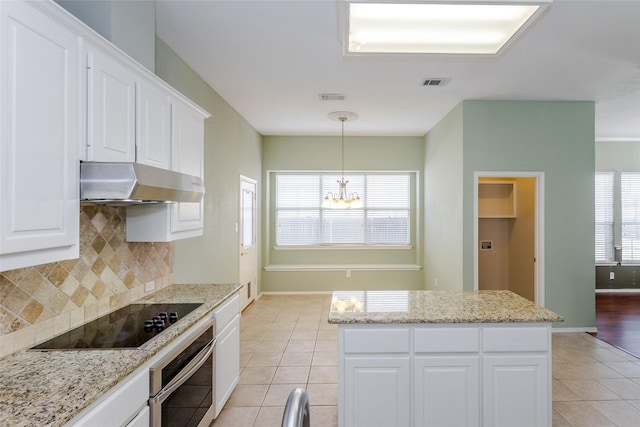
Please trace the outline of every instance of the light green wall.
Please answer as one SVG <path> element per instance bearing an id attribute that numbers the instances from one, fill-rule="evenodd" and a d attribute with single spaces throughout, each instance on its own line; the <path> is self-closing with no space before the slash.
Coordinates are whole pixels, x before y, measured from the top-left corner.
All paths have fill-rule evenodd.
<path id="1" fill-rule="evenodd" d="M 141 0 L 129 0 L 125 1 L 113 0 L 97 0 L 89 1 L 67 0 L 55 0 L 59 4 L 148 69 L 154 72 L 155 42 L 155 1 Z"/>
<path id="2" fill-rule="evenodd" d="M 640 141 L 631 141 L 627 142 L 613 141 L 602 141 L 595 144 L 596 171 L 640 172 Z"/>
<path id="3" fill-rule="evenodd" d="M 462 188 L 463 166 L 463 115 L 462 104 L 459 104 L 426 135 L 424 178 L 425 231 L 424 236 L 424 283 L 426 289 L 451 290 L 461 290 L 463 285 L 463 233 L 463 224 L 462 220 L 463 206 Z"/>
<path id="4" fill-rule="evenodd" d="M 175 282 L 237 282 L 239 278 L 239 238 L 234 226 L 238 222 L 239 200 L 239 176 L 243 175 L 256 180 L 260 189 L 261 169 L 261 136 L 228 104 L 161 40 L 156 38 L 156 74 L 213 115 L 205 121 L 205 140 L 204 155 L 206 192 L 204 199 L 205 230 L 204 236 L 176 241 L 175 255 Z M 260 219 L 258 218 L 258 241 L 261 235 Z M 260 291 L 260 275 L 258 271 L 258 291 Z M 258 206 L 262 195 L 258 191 Z"/>
<path id="5" fill-rule="evenodd" d="M 276 292 L 293 291 L 327 291 L 339 289 L 422 289 L 422 271 L 351 271 L 351 278 L 346 277 L 347 266 L 355 264 L 420 264 L 422 247 L 419 238 L 412 249 L 394 250 L 371 249 L 363 250 L 333 250 L 273 251 L 273 224 L 268 225 L 266 211 L 268 201 L 266 196 L 263 205 L 265 231 L 270 229 L 269 240 L 265 237 L 263 256 L 263 265 L 294 265 L 337 264 L 346 266 L 342 271 L 265 271 L 262 275 L 262 290 Z M 266 186 L 268 172 L 275 170 L 340 170 L 340 136 L 264 136 L 263 141 L 263 192 L 269 191 Z M 356 137 L 346 136 L 345 141 L 345 170 L 361 171 L 388 170 L 418 171 L 417 180 L 418 189 L 422 188 L 422 178 L 424 141 L 422 137 Z M 422 212 L 421 193 L 419 193 L 417 208 Z M 420 231 L 423 225 L 420 216 L 417 226 Z"/>
<path id="6" fill-rule="evenodd" d="M 465 207 L 463 217 L 463 258 L 464 262 L 463 281 L 465 289 L 473 289 L 473 260 L 475 245 L 473 238 L 473 199 L 474 171 L 540 171 L 545 173 L 545 247 L 545 306 L 563 316 L 565 320 L 561 327 L 593 327 L 595 323 L 594 234 L 594 171 L 595 167 L 594 102 L 498 101 L 463 101 L 464 148 L 463 161 L 463 203 Z"/>

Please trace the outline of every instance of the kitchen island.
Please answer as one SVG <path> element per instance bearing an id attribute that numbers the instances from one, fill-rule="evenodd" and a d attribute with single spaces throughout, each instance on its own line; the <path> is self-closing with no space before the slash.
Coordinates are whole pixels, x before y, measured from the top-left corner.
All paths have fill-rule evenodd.
<path id="1" fill-rule="evenodd" d="M 239 291 L 240 284 L 177 284 L 147 295 L 133 303 L 171 303 L 194 302 L 203 304 L 175 324 L 140 347 L 131 349 L 42 351 L 23 350 L 0 360 L 0 426 L 62 426 L 96 402 L 100 401 L 111 390 L 129 377 L 181 335 L 203 319 L 209 316 L 221 305 Z"/>
<path id="2" fill-rule="evenodd" d="M 334 291 L 328 322 L 338 325 L 338 418 L 340 427 L 473 426 L 552 426 L 551 393 L 551 323 L 563 321 L 562 317 L 509 291 Z"/>

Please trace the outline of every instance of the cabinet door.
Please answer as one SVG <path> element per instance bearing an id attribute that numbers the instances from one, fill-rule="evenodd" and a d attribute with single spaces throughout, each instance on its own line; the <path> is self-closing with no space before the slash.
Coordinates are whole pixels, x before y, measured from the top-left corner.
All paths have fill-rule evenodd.
<path id="1" fill-rule="evenodd" d="M 4 2 L 0 3 L 0 41 L 1 45 L 0 96 L 0 171 L 0 271 L 78 257 L 79 222 L 78 171 L 79 167 L 78 142 L 80 121 L 79 98 L 81 67 L 80 57 L 81 39 L 33 6 L 24 2 Z"/>
<path id="2" fill-rule="evenodd" d="M 204 121 L 200 114 L 179 101 L 175 100 L 172 103 L 172 142 L 171 146 L 172 154 L 172 170 L 204 178 Z M 188 237 L 202 235 L 203 225 L 203 202 L 196 203 L 176 203 L 172 206 L 171 217 L 171 232 L 188 234 Z"/>
<path id="3" fill-rule="evenodd" d="M 147 403 L 149 396 L 149 368 L 145 366 L 120 382 L 97 401 L 72 420 L 68 425 L 74 427 L 117 426 L 123 426 L 131 422 L 131 426 L 143 425 L 145 418 L 148 426 L 149 415 Z"/>
<path id="4" fill-rule="evenodd" d="M 549 358 L 545 355 L 485 355 L 483 361 L 483 376 L 484 380 L 483 389 L 484 402 L 483 403 L 484 425 L 499 427 L 505 427 L 518 426 L 522 427 L 551 426 L 551 393 L 549 379 Z"/>
<path id="5" fill-rule="evenodd" d="M 87 126 L 88 140 L 87 159 L 91 161 L 114 162 L 135 162 L 135 89 L 136 75 L 132 70 L 120 62 L 95 48 L 87 46 L 87 66 L 88 70 L 87 85 L 88 102 L 87 109 Z"/>
<path id="6" fill-rule="evenodd" d="M 150 414 L 149 407 L 145 406 L 138 414 L 137 416 L 126 425 L 126 427 L 148 427 L 150 424 Z"/>
<path id="7" fill-rule="evenodd" d="M 171 153 L 170 116 L 170 102 L 168 93 L 145 79 L 140 79 L 136 86 L 137 94 L 136 98 L 137 104 L 137 135 L 136 162 L 164 169 L 170 169 L 171 165 L 170 157 Z"/>
<path id="8" fill-rule="evenodd" d="M 215 417 L 217 417 L 236 386 L 239 379 L 240 335 L 240 315 L 236 315 L 234 319 L 229 323 L 221 333 L 217 335 L 216 351 L 215 392 Z"/>
<path id="9" fill-rule="evenodd" d="M 410 357 L 359 357 L 344 357 L 344 404 L 340 406 L 340 410 L 345 411 L 339 415 L 340 425 L 352 427 L 405 427 L 410 425 Z"/>
<path id="10" fill-rule="evenodd" d="M 415 426 L 448 427 L 480 426 L 480 365 L 478 356 L 452 356 L 448 357 L 416 356 L 414 362 L 414 404 Z"/>

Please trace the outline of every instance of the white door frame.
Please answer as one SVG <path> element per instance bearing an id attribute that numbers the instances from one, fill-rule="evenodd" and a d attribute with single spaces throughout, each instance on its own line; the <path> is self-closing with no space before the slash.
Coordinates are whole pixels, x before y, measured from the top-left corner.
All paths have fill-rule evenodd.
<path id="1" fill-rule="evenodd" d="M 477 246 L 478 242 L 479 227 L 478 214 L 478 188 L 479 178 L 535 178 L 535 203 L 534 208 L 535 212 L 534 228 L 534 256 L 536 261 L 534 267 L 534 287 L 535 303 L 541 307 L 545 307 L 545 258 L 544 243 L 545 229 L 544 225 L 545 211 L 544 201 L 545 197 L 544 193 L 545 189 L 544 172 L 486 171 L 476 171 L 474 174 L 474 188 L 473 197 L 474 205 L 473 209 L 474 227 L 473 231 L 474 257 L 474 289 L 478 291 L 479 285 L 479 267 L 478 250 Z"/>

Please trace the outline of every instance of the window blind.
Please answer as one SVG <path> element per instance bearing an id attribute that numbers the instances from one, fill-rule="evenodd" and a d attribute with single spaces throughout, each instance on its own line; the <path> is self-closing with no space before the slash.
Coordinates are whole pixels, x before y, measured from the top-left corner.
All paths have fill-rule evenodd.
<path id="1" fill-rule="evenodd" d="M 614 217 L 613 213 L 614 195 L 614 174 L 610 172 L 595 173 L 595 254 L 596 262 L 610 262 L 614 260 L 613 251 L 614 242 L 613 239 L 613 225 Z"/>
<path id="2" fill-rule="evenodd" d="M 339 188 L 337 181 L 343 177 L 334 173 L 277 173 L 275 177 L 276 246 L 352 245 L 406 245 L 410 243 L 411 193 L 411 173 L 375 174 L 344 174 L 344 180 L 348 181 L 347 188 L 348 193 L 357 193 L 364 201 L 363 208 L 341 209 L 322 208 L 322 200 L 328 192 L 338 193 Z"/>
<path id="3" fill-rule="evenodd" d="M 620 192 L 621 214 L 621 226 L 622 236 L 621 240 L 622 250 L 622 261 L 640 262 L 640 173 L 626 173 L 622 172 L 620 176 Z"/>

